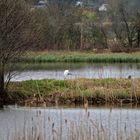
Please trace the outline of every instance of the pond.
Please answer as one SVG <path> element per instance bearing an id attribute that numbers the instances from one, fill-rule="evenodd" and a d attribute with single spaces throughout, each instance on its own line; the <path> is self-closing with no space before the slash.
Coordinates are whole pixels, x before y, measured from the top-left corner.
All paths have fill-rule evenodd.
<path id="1" fill-rule="evenodd" d="M 65 107 L 38 107 L 40 108 L 32 107 L 7 106 L 2 110 L 0 110 L 0 136 L 1 140 L 23 140 L 23 136 L 25 140 L 82 140 L 123 140 L 140 140 L 140 108 L 131 108 L 125 107 L 127 108 L 105 107 L 89 107 L 87 111 L 80 107 L 69 108 Z"/>
<path id="2" fill-rule="evenodd" d="M 12 79 L 12 81 L 23 81 L 33 79 L 33 80 L 50 79 L 64 79 L 64 78 L 63 74 L 64 70 L 69 69 L 72 74 L 68 78 L 72 79 L 75 78 L 126 78 L 130 75 L 134 78 L 140 78 L 140 63 L 132 63 L 134 64 L 124 63 L 119 64 L 113 63 L 108 64 L 104 63 L 95 64 L 93 63 L 41 63 L 37 64 L 18 64 L 17 67 L 13 72 L 15 75 Z"/>

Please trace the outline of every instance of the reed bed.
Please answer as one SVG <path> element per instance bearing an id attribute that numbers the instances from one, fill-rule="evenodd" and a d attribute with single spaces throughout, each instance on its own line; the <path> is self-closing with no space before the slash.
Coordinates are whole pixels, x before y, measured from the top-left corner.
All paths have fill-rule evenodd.
<path id="1" fill-rule="evenodd" d="M 72 104 L 70 103 L 78 104 L 82 104 L 87 100 L 89 104 L 104 103 L 140 103 L 140 79 L 76 79 L 74 80 L 33 80 L 21 82 L 15 82 L 10 84 L 9 91 L 12 91 L 9 95 L 11 100 L 15 100 L 17 102 L 21 100 L 27 103 L 31 104 L 36 103 L 36 101 L 41 103 L 56 104 L 56 103 L 61 104 Z"/>
<path id="2" fill-rule="evenodd" d="M 84 110 L 85 109 L 74 110 L 70 110 L 67 112 L 66 110 L 60 109 L 49 110 L 43 109 L 36 109 L 36 111 L 32 111 L 29 109 L 28 111 L 24 110 L 26 113 L 31 115 L 25 115 L 23 122 L 21 121 L 22 124 L 20 128 L 16 127 L 16 130 L 12 131 L 12 133 L 9 132 L 6 140 L 139 140 L 140 138 L 140 126 L 139 117 L 137 113 L 132 115 L 129 111 L 125 110 L 121 110 L 121 109 L 115 113 L 116 112 L 112 109 L 108 110 L 104 113 L 103 114 L 104 110 L 100 111 L 96 110 L 95 112 L 90 109 Z M 20 122 L 16 122 L 18 127 L 18 125 Z"/>
<path id="3" fill-rule="evenodd" d="M 38 63 L 47 62 L 86 62 L 103 63 L 101 62 L 110 63 L 115 63 L 113 62 L 120 63 L 136 63 L 140 62 L 140 54 L 139 52 L 133 53 L 102 53 L 84 52 L 65 52 L 59 51 L 61 52 L 29 52 L 27 55 L 17 59 L 19 60 L 17 61 L 22 62 Z"/>

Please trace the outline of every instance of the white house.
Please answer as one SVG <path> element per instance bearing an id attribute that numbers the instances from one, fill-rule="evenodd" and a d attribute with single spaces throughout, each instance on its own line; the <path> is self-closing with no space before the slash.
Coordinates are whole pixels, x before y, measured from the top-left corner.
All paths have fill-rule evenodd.
<path id="1" fill-rule="evenodd" d="M 99 11 L 102 12 L 106 12 L 108 8 L 107 9 L 108 5 L 109 4 L 103 4 L 99 7 Z"/>
<path id="2" fill-rule="evenodd" d="M 77 1 L 76 4 L 76 6 L 83 6 L 83 2 L 79 1 Z"/>
<path id="3" fill-rule="evenodd" d="M 46 1 L 42 0 L 40 0 L 38 3 L 38 5 L 46 5 Z"/>

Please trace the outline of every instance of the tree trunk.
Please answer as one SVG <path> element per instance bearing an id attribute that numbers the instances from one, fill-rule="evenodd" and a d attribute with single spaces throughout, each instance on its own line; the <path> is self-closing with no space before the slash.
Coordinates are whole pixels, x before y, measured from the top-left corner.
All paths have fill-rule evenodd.
<path id="1" fill-rule="evenodd" d="M 140 29 L 138 30 L 137 41 L 137 47 L 140 47 Z"/>
<path id="2" fill-rule="evenodd" d="M 4 81 L 4 68 L 1 64 L 2 67 L 0 69 L 0 98 L 2 101 L 5 95 L 3 94 L 5 94 Z"/>

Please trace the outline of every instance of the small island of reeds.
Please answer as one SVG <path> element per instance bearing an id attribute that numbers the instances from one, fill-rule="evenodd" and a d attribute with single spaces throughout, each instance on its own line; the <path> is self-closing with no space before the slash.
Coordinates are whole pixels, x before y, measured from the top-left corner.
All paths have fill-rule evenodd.
<path id="1" fill-rule="evenodd" d="M 140 103 L 140 79 L 75 79 L 71 80 L 33 80 L 18 82 L 14 82 L 10 83 L 9 90 L 9 98 L 12 102 L 29 104 L 29 105 L 37 103 L 44 103 L 52 105 L 56 104 L 82 104 L 86 102 L 88 102 L 88 104 L 98 104 L 113 103 L 111 104 L 118 103 Z"/>

